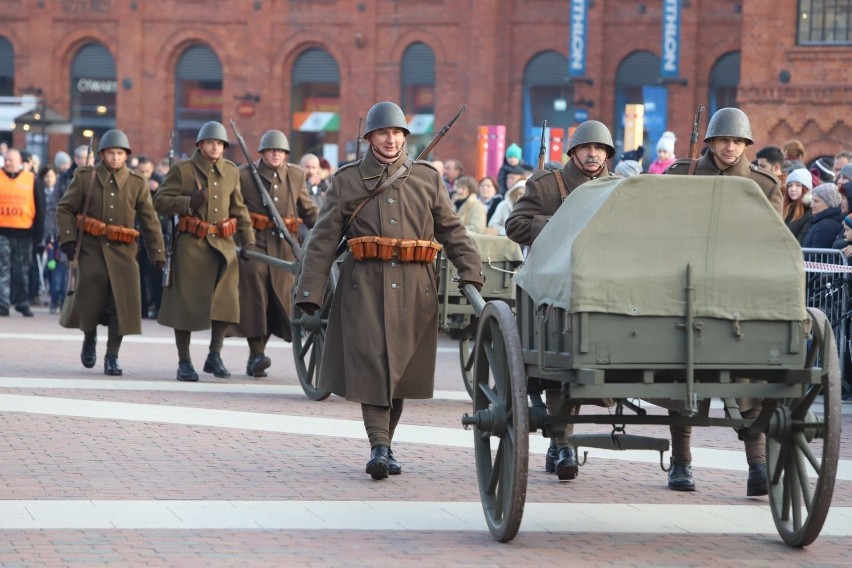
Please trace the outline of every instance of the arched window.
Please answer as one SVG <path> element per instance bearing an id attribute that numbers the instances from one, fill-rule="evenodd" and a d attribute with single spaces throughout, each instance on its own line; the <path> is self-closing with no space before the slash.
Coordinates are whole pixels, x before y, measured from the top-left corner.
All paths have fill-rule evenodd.
<path id="1" fill-rule="evenodd" d="M 212 49 L 203 45 L 195 45 L 187 48 L 182 54 L 176 66 L 175 77 L 176 92 L 175 97 L 175 128 L 177 135 L 177 148 L 180 153 L 190 155 L 194 150 L 196 137 L 201 125 L 209 121 L 222 121 L 223 96 L 222 91 L 222 67 L 219 59 Z"/>
<path id="2" fill-rule="evenodd" d="M 622 60 L 617 70 L 614 121 L 612 132 L 617 155 L 626 150 L 633 150 L 639 144 L 631 143 L 632 148 L 625 148 L 625 113 L 628 105 L 637 104 L 643 105 L 643 131 L 640 143 L 648 149 L 645 154 L 646 165 L 655 159 L 655 152 L 651 150 L 666 129 L 667 103 L 667 87 L 661 86 L 660 59 L 656 54 L 644 50 L 630 54 Z"/>
<path id="3" fill-rule="evenodd" d="M 102 44 L 93 42 L 82 47 L 76 54 L 73 60 L 70 77 L 70 119 L 73 125 L 71 140 L 71 147 L 88 143 L 88 139 L 82 135 L 85 130 L 91 130 L 97 140 L 107 129 L 116 128 L 116 104 L 117 86 L 115 62 L 111 54 Z"/>
<path id="4" fill-rule="evenodd" d="M 400 104 L 409 121 L 410 136 L 408 138 L 408 152 L 415 157 L 432 139 L 434 132 L 435 82 L 435 58 L 433 50 L 424 43 L 418 42 L 410 45 L 405 51 L 402 59 L 401 90 Z"/>
<path id="5" fill-rule="evenodd" d="M 539 153 L 541 142 L 541 124 L 546 119 L 550 128 L 558 128 L 567 131 L 575 121 L 575 114 L 573 88 L 568 81 L 568 60 L 563 54 L 553 51 L 537 53 L 528 63 L 524 72 L 523 109 L 522 125 L 524 161 L 535 164 Z M 588 112 L 584 105 L 582 112 Z M 506 140 L 507 146 L 513 141 Z"/>
<path id="6" fill-rule="evenodd" d="M 709 117 L 719 108 L 732 107 L 737 107 L 736 98 L 737 89 L 740 79 L 740 62 L 741 58 L 739 52 L 730 52 L 720 57 L 713 66 L 710 75 L 710 83 L 708 96 L 709 106 Z"/>
<path id="7" fill-rule="evenodd" d="M 0 37 L 0 96 L 14 96 L 14 50 L 12 45 L 5 37 Z"/>
<path id="8" fill-rule="evenodd" d="M 338 65 L 332 56 L 322 49 L 312 48 L 303 52 L 297 59 L 292 72 L 292 136 L 290 137 L 291 153 L 297 161 L 305 153 L 313 153 L 321 157 L 326 157 L 333 165 L 337 165 L 338 153 L 337 144 L 340 127 L 339 120 L 340 94 L 340 75 Z"/>

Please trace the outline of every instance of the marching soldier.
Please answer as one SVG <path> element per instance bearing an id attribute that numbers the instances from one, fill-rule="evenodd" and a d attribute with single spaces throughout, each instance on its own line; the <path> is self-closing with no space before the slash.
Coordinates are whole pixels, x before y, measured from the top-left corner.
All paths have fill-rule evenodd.
<path id="1" fill-rule="evenodd" d="M 179 360 L 177 379 L 183 381 L 198 381 L 190 356 L 191 332 L 212 328 L 209 351 L 203 370 L 221 379 L 230 375 L 220 356 L 227 325 L 239 322 L 240 309 L 238 295 L 238 264 L 234 235 L 238 235 L 245 250 L 253 249 L 255 241 L 250 218 L 240 191 L 239 172 L 236 165 L 223 157 L 224 150 L 229 144 L 225 127 L 219 122 L 211 121 L 202 125 L 196 140 L 197 149 L 189 159 L 180 161 L 171 168 L 154 197 L 154 205 L 160 214 L 179 215 L 172 269 L 173 285 L 164 289 L 158 320 L 160 324 L 174 328 Z"/>
<path id="2" fill-rule="evenodd" d="M 379 102 L 367 113 L 364 137 L 371 147 L 364 158 L 340 168 L 335 174 L 304 255 L 303 267 L 295 293 L 298 306 L 311 316 L 319 309 L 342 233 L 348 237 L 349 253 L 345 254 L 334 298 L 320 368 L 319 387 L 359 403 L 372 450 L 365 470 L 374 480 L 401 473 L 401 465 L 395 460 L 391 448 L 394 431 L 400 419 L 405 398 L 432 398 L 434 385 L 438 303 L 434 259 L 442 243 L 450 260 L 457 266 L 461 286 L 468 283 L 482 289 L 481 258 L 454 211 L 438 171 L 427 162 L 409 160 L 405 144 L 409 132 L 403 111 L 393 102 Z M 353 212 L 363 203 L 357 217 Z"/>
<path id="3" fill-rule="evenodd" d="M 290 272 L 271 267 L 263 263 L 239 260 L 240 324 L 231 328 L 239 335 L 247 338 L 250 352 L 245 373 L 250 376 L 264 377 L 271 361 L 264 353 L 267 342 L 272 334 L 291 342 L 290 315 L 294 277 Z M 303 223 L 311 228 L 316 220 L 318 210 L 305 184 L 305 172 L 298 166 L 287 163 L 290 149 L 287 137 L 281 130 L 269 130 L 262 137 L 257 151 L 262 155 L 257 166 L 258 173 L 272 199 L 274 205 L 294 239 L 298 239 L 299 228 Z M 258 251 L 273 257 L 289 261 L 296 260 L 291 247 L 279 234 L 253 178 L 249 164 L 240 167 L 240 187 L 255 230 L 256 247 Z"/>
<path id="4" fill-rule="evenodd" d="M 588 181 L 600 178 L 615 177 L 608 170 L 606 161 L 614 156 L 615 150 L 610 131 L 602 122 L 590 120 L 579 125 L 575 131 L 566 153 L 570 159 L 561 170 L 542 170 L 533 175 L 526 183 L 526 190 L 513 209 L 505 224 L 507 236 L 519 244 L 530 246 L 540 233 L 568 195 L 579 186 Z M 560 480 L 576 479 L 579 471 L 575 449 L 570 442 L 574 424 L 568 423 L 562 436 L 552 438 L 546 457 L 545 468 L 548 473 L 556 473 Z M 546 402 L 549 413 L 556 414 L 561 396 L 559 390 L 547 389 Z M 569 414 L 578 415 L 583 401 L 575 401 L 569 407 Z M 601 404 L 608 401 L 595 401 Z"/>
<path id="5" fill-rule="evenodd" d="M 783 218 L 783 199 L 779 180 L 769 173 L 750 163 L 745 154 L 746 148 L 753 144 L 752 133 L 748 117 L 742 110 L 734 108 L 722 108 L 711 116 L 704 141 L 708 146 L 708 150 L 699 160 L 679 159 L 667 170 L 667 174 L 688 175 L 716 175 L 744 177 L 756 182 L 778 214 Z M 672 467 L 669 473 L 669 487 L 674 490 L 691 491 L 695 489 L 691 460 L 690 444 L 691 426 L 672 426 Z M 765 451 L 765 435 L 746 436 L 744 442 L 749 470 L 747 482 L 747 496 L 759 496 L 768 494 L 768 484 Z M 763 408 L 760 399 L 737 399 L 742 418 L 756 418 Z"/>
<path id="6" fill-rule="evenodd" d="M 121 130 L 108 130 L 101 138 L 98 149 L 101 161 L 96 167 L 80 166 L 57 206 L 56 217 L 60 247 L 70 260 L 78 260 L 77 289 L 65 299 L 59 323 L 65 328 L 77 328 L 85 332 L 81 360 L 85 368 L 92 368 L 96 361 L 97 324 L 107 325 L 108 331 L 107 351 L 104 360 L 104 374 L 115 376 L 123 374 L 118 361 L 119 349 L 124 335 L 141 333 L 141 297 L 139 271 L 136 260 L 138 231 L 134 227 L 134 218 L 138 219 L 149 257 L 161 269 L 165 261 L 163 237 L 146 180 L 140 175 L 127 169 L 126 162 L 132 151 L 127 137 Z M 78 250 L 78 231 L 83 231 Z"/>

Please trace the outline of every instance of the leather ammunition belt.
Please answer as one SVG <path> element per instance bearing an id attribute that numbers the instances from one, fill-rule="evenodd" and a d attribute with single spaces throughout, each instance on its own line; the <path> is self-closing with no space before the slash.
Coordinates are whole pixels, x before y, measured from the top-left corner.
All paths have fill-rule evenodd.
<path id="1" fill-rule="evenodd" d="M 443 246 L 438 243 L 427 240 L 407 239 L 373 236 L 364 236 L 350 239 L 347 242 L 349 250 L 356 261 L 373 260 L 390 261 L 393 257 L 402 262 L 413 262 L 432 263 Z"/>
<path id="2" fill-rule="evenodd" d="M 269 216 L 258 213 L 249 212 L 251 219 L 253 228 L 258 231 L 262 231 L 275 226 L 274 222 Z M 299 229 L 303 222 L 302 218 L 296 217 L 284 217 L 283 220 L 286 227 L 289 233 L 294 236 L 298 236 Z"/>
<path id="3" fill-rule="evenodd" d="M 140 232 L 130 227 L 126 227 L 121 225 L 107 224 L 95 218 L 79 214 L 77 216 L 77 228 L 83 230 L 85 234 L 97 237 L 105 236 L 108 240 L 123 243 L 133 243 L 140 236 Z"/>
<path id="4" fill-rule="evenodd" d="M 178 230 L 195 236 L 198 238 L 203 238 L 207 236 L 226 238 L 233 236 L 237 230 L 237 219 L 232 217 L 215 223 L 208 223 L 197 217 L 186 215 L 179 215 Z"/>

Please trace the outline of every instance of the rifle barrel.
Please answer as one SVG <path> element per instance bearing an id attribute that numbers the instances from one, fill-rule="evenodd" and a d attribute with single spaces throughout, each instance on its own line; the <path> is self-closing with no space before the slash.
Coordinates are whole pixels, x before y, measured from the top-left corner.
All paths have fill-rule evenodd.
<path id="1" fill-rule="evenodd" d="M 447 124 L 443 126 L 427 147 L 420 153 L 416 159 L 419 160 L 423 159 L 429 155 L 432 150 L 448 131 L 460 116 L 466 109 L 468 105 L 464 104 L 451 120 Z"/>

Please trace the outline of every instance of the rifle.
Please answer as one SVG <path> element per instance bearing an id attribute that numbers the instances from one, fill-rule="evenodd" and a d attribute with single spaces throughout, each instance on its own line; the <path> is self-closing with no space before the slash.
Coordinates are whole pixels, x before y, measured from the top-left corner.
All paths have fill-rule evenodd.
<path id="1" fill-rule="evenodd" d="M 76 289 L 77 278 L 78 274 L 78 261 L 82 245 L 83 236 L 84 232 L 85 220 L 82 222 L 75 220 L 77 224 L 77 234 L 74 252 L 74 258 L 70 262 L 66 288 L 68 297 L 73 295 Z M 91 190 L 96 176 L 93 164 L 83 206 L 82 213 L 85 218 L 91 198 Z M 90 136 L 86 160 L 87 166 L 93 155 L 93 140 L 94 136 Z"/>
<path id="2" fill-rule="evenodd" d="M 356 142 L 356 150 L 355 161 L 359 160 L 361 157 L 361 146 L 362 126 L 362 122 L 363 118 L 359 116 L 359 121 L 357 137 Z"/>
<path id="3" fill-rule="evenodd" d="M 694 120 L 693 128 L 691 134 L 689 152 L 689 157 L 691 161 L 688 173 L 688 175 L 693 175 L 697 165 L 697 160 L 699 156 L 698 146 L 700 122 L 701 116 L 704 110 L 704 106 L 702 104 L 698 104 Z"/>
<path id="4" fill-rule="evenodd" d="M 173 259 L 176 249 L 176 245 L 177 227 L 176 216 L 172 216 L 171 223 L 171 231 L 169 245 L 167 252 L 166 262 L 163 269 L 162 280 L 162 287 L 169 288 L 173 285 L 172 266 Z M 174 148 L 173 144 L 174 132 L 172 129 L 169 139 L 169 149 L 168 158 L 169 168 L 173 167 L 174 159 Z"/>
<path id="5" fill-rule="evenodd" d="M 453 118 L 445 125 L 441 129 L 426 148 L 418 155 L 417 160 L 425 159 L 430 154 L 432 150 L 446 134 L 459 117 L 466 109 L 468 105 L 464 104 L 459 110 Z"/>
<path id="6" fill-rule="evenodd" d="M 256 165 L 252 160 L 243 138 L 239 132 L 234 119 L 229 120 L 241 149 L 247 161 L 254 182 L 261 195 L 264 205 L 269 213 L 276 227 L 279 237 L 287 242 L 291 249 L 296 260 L 301 260 L 302 252 L 300 245 L 290 234 L 259 174 Z"/>
<path id="7" fill-rule="evenodd" d="M 546 141 L 546 132 L 547 122 L 545 119 L 542 124 L 541 131 L 541 137 L 540 148 L 537 167 L 537 171 L 543 171 L 546 160 L 546 154 L 547 150 Z"/>

